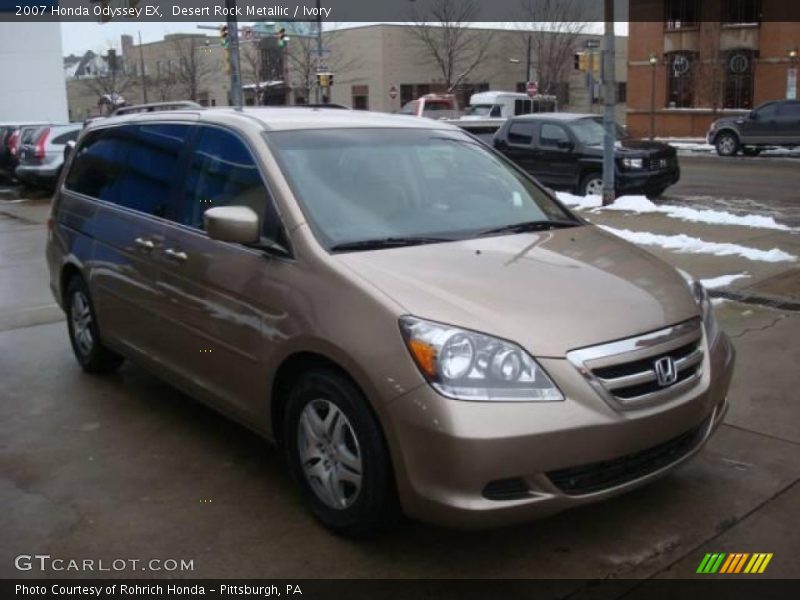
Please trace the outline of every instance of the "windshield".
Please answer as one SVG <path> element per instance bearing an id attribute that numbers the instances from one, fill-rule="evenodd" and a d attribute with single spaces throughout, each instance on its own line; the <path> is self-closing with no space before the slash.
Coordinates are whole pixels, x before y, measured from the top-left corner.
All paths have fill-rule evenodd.
<path id="1" fill-rule="evenodd" d="M 490 116 L 492 109 L 495 105 L 489 104 L 481 104 L 477 105 L 472 105 L 468 107 L 466 111 L 466 115 L 473 116 Z"/>
<path id="2" fill-rule="evenodd" d="M 421 237 L 454 240 L 475 237 L 488 230 L 528 221 L 554 221 L 575 220 L 526 176 L 483 145 L 460 131 L 417 129 L 327 129 L 268 133 L 267 138 L 318 239 L 328 248 L 354 242 L 387 238 Z"/>
<path id="3" fill-rule="evenodd" d="M 603 145 L 604 130 L 601 118 L 583 118 L 571 122 L 570 126 L 574 134 L 583 145 Z M 629 137 L 625 129 L 615 123 L 616 139 L 620 140 Z"/>

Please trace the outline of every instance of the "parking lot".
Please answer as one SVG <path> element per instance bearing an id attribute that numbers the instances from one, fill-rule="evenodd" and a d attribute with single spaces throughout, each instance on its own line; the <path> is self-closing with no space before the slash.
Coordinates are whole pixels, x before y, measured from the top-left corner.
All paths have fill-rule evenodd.
<path id="1" fill-rule="evenodd" d="M 637 578 L 692 576 L 706 552 L 774 552 L 766 577 L 796 577 L 800 571 L 800 537 L 793 528 L 800 499 L 800 412 L 796 391 L 800 385 L 800 319 L 792 304 L 800 301 L 800 277 L 796 261 L 762 264 L 741 257 L 680 254 L 661 249 L 648 249 L 697 275 L 710 277 L 746 271 L 749 278 L 731 288 L 737 298 L 717 304 L 717 317 L 736 345 L 738 360 L 726 422 L 696 459 L 661 481 L 610 501 L 511 528 L 479 532 L 456 532 L 410 521 L 381 538 L 356 541 L 335 537 L 316 523 L 302 505 L 276 451 L 254 435 L 130 364 L 109 378 L 84 375 L 73 359 L 63 318 L 48 291 L 43 252 L 48 199 L 24 197 L 15 202 L 0 199 L 0 499 L 0 575 L 7 577 L 55 576 L 35 570 L 21 572 L 13 569 L 15 555 L 42 553 L 65 558 L 192 560 L 193 571 L 170 571 L 172 577 L 453 578 Z M 717 158 L 684 159 L 684 179 L 663 201 L 715 209 L 748 201 L 792 227 L 796 227 L 797 162 L 754 159 L 744 162 L 751 184 L 735 183 L 737 189 L 701 188 L 691 174 L 711 170 L 727 179 Z M 795 229 L 771 231 L 684 223 L 679 229 L 707 240 L 729 241 L 800 255 L 800 237 Z M 677 225 L 657 214 L 586 214 L 600 224 L 662 232 Z M 783 298 L 786 310 L 772 309 L 764 299 Z M 160 574 L 128 570 L 112 575 L 151 576 Z"/>

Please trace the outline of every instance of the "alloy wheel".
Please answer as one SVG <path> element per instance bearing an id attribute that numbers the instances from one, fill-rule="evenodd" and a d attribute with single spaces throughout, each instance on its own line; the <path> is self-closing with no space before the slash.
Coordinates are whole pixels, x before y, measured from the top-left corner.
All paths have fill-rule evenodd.
<path id="1" fill-rule="evenodd" d="M 329 507 L 340 510 L 346 509 L 354 503 L 358 497 L 362 486 L 362 461 L 360 447 L 352 425 L 346 415 L 333 403 L 324 399 L 315 399 L 307 404 L 302 411 L 298 424 L 298 452 L 303 472 L 307 481 L 317 497 Z"/>
<path id="2" fill-rule="evenodd" d="M 84 357 L 90 354 L 94 345 L 94 339 L 91 328 L 92 320 L 92 316 L 88 298 L 80 291 L 75 291 L 72 297 L 70 313 L 74 339 L 78 349 Z"/>
<path id="3" fill-rule="evenodd" d="M 724 135 L 717 141 L 717 148 L 720 154 L 726 156 L 730 156 L 734 154 L 736 150 L 736 140 L 730 135 Z"/>
<path id="4" fill-rule="evenodd" d="M 603 192 L 603 182 L 601 178 L 591 178 L 587 183 L 585 187 L 585 195 L 594 195 L 601 196 Z"/>

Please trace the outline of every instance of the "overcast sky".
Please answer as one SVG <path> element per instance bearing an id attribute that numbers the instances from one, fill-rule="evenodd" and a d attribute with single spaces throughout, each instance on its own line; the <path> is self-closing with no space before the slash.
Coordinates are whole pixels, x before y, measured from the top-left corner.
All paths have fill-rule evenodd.
<path id="1" fill-rule="evenodd" d="M 161 40 L 168 33 L 188 32 L 214 34 L 212 31 L 204 31 L 197 28 L 198 24 L 219 27 L 221 21 L 216 22 L 178 22 L 146 23 L 114 22 L 103 24 L 92 22 L 66 22 L 61 24 L 63 52 L 64 56 L 72 54 L 81 55 L 88 50 L 105 51 L 111 43 L 115 47 L 119 48 L 120 35 L 127 34 L 134 36 L 134 43 L 138 43 L 138 35 L 140 31 L 143 43 Z M 617 23 L 616 32 L 620 35 L 627 35 L 627 23 Z M 597 33 L 602 33 L 602 23 L 593 23 L 592 27 Z M 484 23 L 479 25 L 487 26 L 496 25 L 504 25 L 500 23 Z M 352 23 L 351 25 L 365 25 L 368 23 Z"/>

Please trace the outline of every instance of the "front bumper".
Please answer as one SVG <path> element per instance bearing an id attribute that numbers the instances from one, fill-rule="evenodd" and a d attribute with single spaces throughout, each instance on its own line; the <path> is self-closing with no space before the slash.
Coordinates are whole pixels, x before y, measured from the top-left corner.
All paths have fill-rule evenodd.
<path id="1" fill-rule="evenodd" d="M 617 175 L 616 189 L 620 192 L 628 193 L 641 192 L 646 192 L 652 190 L 662 190 L 678 182 L 680 178 L 680 167 L 674 167 L 666 170 L 645 172 L 625 171 Z"/>
<path id="2" fill-rule="evenodd" d="M 425 385 L 389 403 L 387 431 L 392 447 L 401 502 L 406 513 L 415 518 L 457 528 L 479 528 L 499 526 L 546 515 L 622 493 L 660 477 L 698 452 L 720 423 L 727 409 L 726 398 L 734 363 L 734 350 L 728 338 L 721 333 L 713 347 L 708 349 L 702 382 L 695 388 L 667 403 L 626 411 L 615 410 L 598 395 L 566 359 L 540 359 L 540 363 L 556 381 L 567 399 L 561 402 L 500 403 L 456 401 L 442 397 Z M 671 440 L 684 439 L 692 431 L 691 445 L 655 464 L 654 468 L 621 484 L 586 493 L 566 493 L 554 483 L 553 472 L 641 454 L 643 450 L 663 446 Z M 490 499 L 486 494 L 487 484 L 498 483 L 501 490 L 505 480 L 524 483 L 524 492 L 509 499 Z"/>

